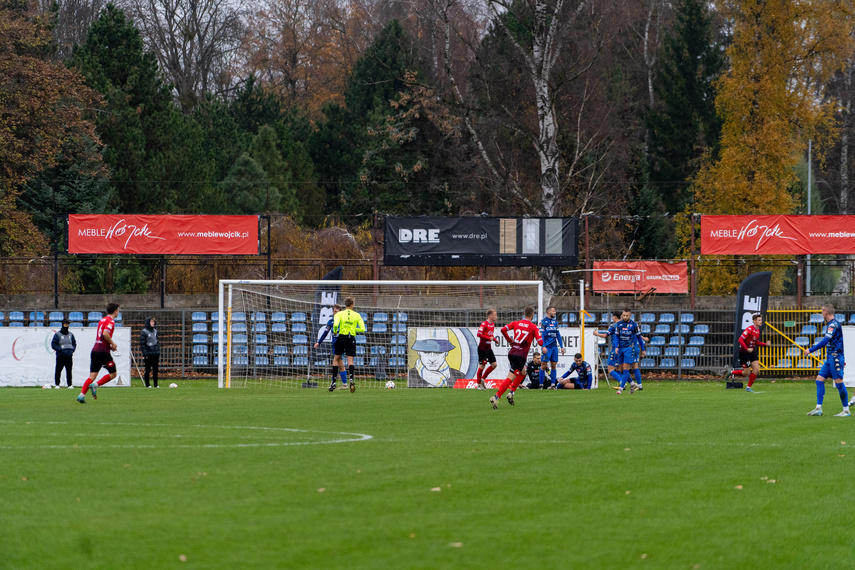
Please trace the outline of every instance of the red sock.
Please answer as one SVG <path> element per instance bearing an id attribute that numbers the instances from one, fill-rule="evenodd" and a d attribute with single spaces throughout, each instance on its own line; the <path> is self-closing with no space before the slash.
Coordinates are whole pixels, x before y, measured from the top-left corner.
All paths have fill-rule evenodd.
<path id="1" fill-rule="evenodd" d="M 496 395 L 497 398 L 500 398 L 508 388 L 509 388 L 513 381 L 513 377 L 507 377 L 502 383 Z"/>
<path id="2" fill-rule="evenodd" d="M 482 378 L 482 373 L 483 369 L 479 367 L 477 370 L 476 376 L 476 380 L 480 383 Z"/>
<path id="3" fill-rule="evenodd" d="M 743 370 L 741 369 L 734 369 L 731 373 L 735 376 L 742 376 L 743 374 Z"/>
<path id="4" fill-rule="evenodd" d="M 520 385 L 523 380 L 524 377 L 521 373 L 514 381 L 511 388 L 511 391 L 515 391 Z"/>
<path id="5" fill-rule="evenodd" d="M 97 381 L 97 384 L 99 387 L 109 382 L 111 380 L 110 379 L 109 375 L 102 377 L 101 379 Z"/>
<path id="6" fill-rule="evenodd" d="M 84 382 L 82 389 L 81 394 L 85 395 L 87 392 L 90 385 L 93 381 L 94 380 L 88 379 Z"/>
<path id="7" fill-rule="evenodd" d="M 752 371 L 750 375 L 749 374 L 748 387 L 751 387 L 754 382 L 756 378 L 756 373 L 755 375 Z"/>
<path id="8" fill-rule="evenodd" d="M 486 380 L 487 376 L 495 369 L 492 367 L 485 367 L 483 370 L 482 377 L 481 375 L 482 380 Z"/>

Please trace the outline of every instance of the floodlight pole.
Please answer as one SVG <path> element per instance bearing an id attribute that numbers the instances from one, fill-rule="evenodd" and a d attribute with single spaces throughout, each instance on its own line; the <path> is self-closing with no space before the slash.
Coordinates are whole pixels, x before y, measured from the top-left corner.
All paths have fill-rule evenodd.
<path id="1" fill-rule="evenodd" d="M 811 162 L 812 148 L 812 141 L 809 140 L 808 163 L 807 200 L 807 214 L 811 216 L 811 186 L 812 166 Z M 807 253 L 806 260 L 806 296 L 811 296 L 811 255 Z"/>

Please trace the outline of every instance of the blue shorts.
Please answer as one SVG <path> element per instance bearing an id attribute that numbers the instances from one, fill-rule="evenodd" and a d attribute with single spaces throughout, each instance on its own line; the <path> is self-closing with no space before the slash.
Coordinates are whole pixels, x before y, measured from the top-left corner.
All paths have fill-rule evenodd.
<path id="1" fill-rule="evenodd" d="M 840 380 L 843 378 L 843 374 L 845 362 L 844 356 L 841 354 L 835 355 L 829 354 L 818 375 L 824 378 L 831 378 L 836 380 Z"/>
<path id="2" fill-rule="evenodd" d="M 559 354 L 559 347 L 556 345 L 551 347 L 546 347 L 546 352 L 542 355 L 541 360 L 543 362 L 557 362 Z"/>
<path id="3" fill-rule="evenodd" d="M 635 345 L 633 346 L 632 351 L 632 357 L 635 362 L 639 361 L 641 349 L 640 351 L 640 345 Z"/>
<path id="4" fill-rule="evenodd" d="M 622 364 L 632 364 L 638 360 L 634 358 L 634 351 L 633 347 L 628 347 L 626 348 L 621 348 L 619 352 L 618 358 L 618 362 Z"/>
<path id="5" fill-rule="evenodd" d="M 619 352 L 615 349 L 610 349 L 608 353 L 608 358 L 607 365 L 610 366 L 615 367 L 619 364 L 618 357 Z"/>

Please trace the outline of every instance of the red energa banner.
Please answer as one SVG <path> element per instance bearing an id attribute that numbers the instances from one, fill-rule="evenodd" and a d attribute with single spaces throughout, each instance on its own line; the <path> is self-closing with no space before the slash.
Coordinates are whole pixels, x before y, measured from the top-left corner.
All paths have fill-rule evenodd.
<path id="1" fill-rule="evenodd" d="M 651 288 L 655 288 L 657 293 L 672 293 L 683 294 L 688 293 L 688 274 L 686 262 L 673 263 L 650 261 L 601 261 L 594 262 L 593 283 L 593 289 L 598 292 L 623 293 L 635 293 L 647 291 Z"/>
<path id="2" fill-rule="evenodd" d="M 68 228 L 68 252 L 78 254 L 150 254 L 167 255 L 180 254 L 203 255 L 211 254 L 234 255 L 257 255 L 259 251 L 258 216 L 198 215 L 69 215 Z"/>
<path id="3" fill-rule="evenodd" d="M 855 254 L 855 216 L 808 215 L 768 215 L 750 216 L 702 215 L 701 220 L 701 255 L 753 255 L 776 254 L 794 255 L 815 254 Z"/>

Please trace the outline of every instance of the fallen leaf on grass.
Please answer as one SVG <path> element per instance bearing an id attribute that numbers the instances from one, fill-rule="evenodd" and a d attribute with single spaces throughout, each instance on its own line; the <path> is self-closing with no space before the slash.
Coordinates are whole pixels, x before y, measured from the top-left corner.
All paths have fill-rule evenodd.
<path id="1" fill-rule="evenodd" d="M 742 490 L 743 486 L 742 485 L 738 485 L 734 487 L 736 488 L 734 489 L 741 490 Z"/>
<path id="2" fill-rule="evenodd" d="M 440 487 L 433 487 L 435 488 L 431 488 L 431 492 L 441 492 L 442 488 Z"/>
<path id="3" fill-rule="evenodd" d="M 415 538 L 416 536 L 416 534 L 414 533 L 412 533 L 408 536 L 411 538 Z"/>
<path id="4" fill-rule="evenodd" d="M 449 543 L 449 547 L 452 547 L 459 548 L 463 546 L 463 543 L 461 542 L 451 542 L 453 543 Z"/>
<path id="5" fill-rule="evenodd" d="M 182 554 L 178 556 L 179 560 L 179 561 L 184 562 L 188 561 L 187 560 L 187 556 L 183 554 Z"/>
<path id="6" fill-rule="evenodd" d="M 317 491 L 317 492 L 322 493 L 325 491 L 325 488 L 319 488 Z"/>
<path id="7" fill-rule="evenodd" d="M 647 558 L 647 554 L 642 554 L 641 557 L 642 559 L 646 559 Z"/>
<path id="8" fill-rule="evenodd" d="M 771 479 L 766 482 L 772 484 L 776 483 L 776 481 L 777 480 Z"/>

